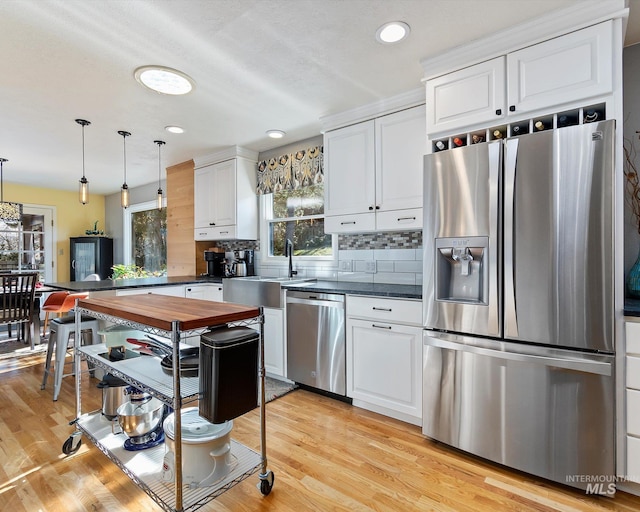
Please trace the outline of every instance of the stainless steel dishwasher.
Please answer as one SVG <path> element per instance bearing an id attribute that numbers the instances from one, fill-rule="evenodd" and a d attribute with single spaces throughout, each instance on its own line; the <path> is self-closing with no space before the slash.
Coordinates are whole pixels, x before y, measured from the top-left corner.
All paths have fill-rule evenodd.
<path id="1" fill-rule="evenodd" d="M 288 291 L 286 299 L 287 333 L 287 378 L 298 383 L 342 396 L 346 396 L 346 352 L 344 295 L 308 292 Z"/>

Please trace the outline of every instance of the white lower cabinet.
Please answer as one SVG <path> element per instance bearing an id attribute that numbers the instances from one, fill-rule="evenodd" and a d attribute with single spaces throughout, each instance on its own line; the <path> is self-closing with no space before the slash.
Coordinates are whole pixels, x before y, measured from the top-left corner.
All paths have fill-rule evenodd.
<path id="1" fill-rule="evenodd" d="M 219 302 L 223 302 L 223 284 L 210 284 L 187 285 L 185 288 L 185 298 L 191 298 Z"/>
<path id="2" fill-rule="evenodd" d="M 285 377 L 286 373 L 286 365 L 284 318 L 284 310 L 276 308 L 263 308 L 264 320 L 264 335 L 265 369 L 266 373 L 276 376 Z"/>
<path id="3" fill-rule="evenodd" d="M 353 405 L 384 414 L 420 426 L 422 419 L 422 328 L 415 325 L 416 321 L 410 314 L 406 318 L 406 323 L 393 312 L 412 311 L 413 301 L 409 301 L 347 296 L 347 395 L 353 399 Z M 391 312 L 391 322 L 381 318 L 381 311 L 383 317 L 386 312 Z M 357 318 L 361 315 L 372 316 L 369 318 Z"/>
<path id="4" fill-rule="evenodd" d="M 116 296 L 136 295 L 143 294 L 153 294 L 173 296 L 181 297 L 185 297 L 185 285 L 180 285 L 178 286 L 158 286 L 137 288 L 120 290 L 116 291 Z"/>
<path id="5" fill-rule="evenodd" d="M 626 363 L 625 371 L 626 375 L 625 388 L 625 404 L 626 430 L 624 438 L 626 442 L 626 479 L 631 482 L 640 483 L 640 322 L 625 321 L 626 352 L 625 357 Z"/>

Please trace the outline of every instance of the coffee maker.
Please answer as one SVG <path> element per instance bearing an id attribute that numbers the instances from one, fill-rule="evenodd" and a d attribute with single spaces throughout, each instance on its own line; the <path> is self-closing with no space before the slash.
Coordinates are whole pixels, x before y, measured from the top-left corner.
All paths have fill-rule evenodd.
<path id="1" fill-rule="evenodd" d="M 225 275 L 224 267 L 225 261 L 225 253 L 223 252 L 204 251 L 204 258 L 207 264 L 207 270 L 206 275 L 209 277 L 224 277 Z"/>

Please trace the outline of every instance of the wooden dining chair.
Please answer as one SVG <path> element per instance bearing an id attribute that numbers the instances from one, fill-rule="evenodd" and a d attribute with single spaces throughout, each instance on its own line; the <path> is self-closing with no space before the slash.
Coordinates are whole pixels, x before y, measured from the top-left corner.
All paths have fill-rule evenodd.
<path id="1" fill-rule="evenodd" d="M 6 325 L 10 327 L 14 325 L 21 327 L 17 331 L 19 339 L 24 338 L 26 333 L 26 337 L 33 350 L 34 346 L 34 338 L 31 332 L 31 328 L 33 317 L 33 309 L 36 285 L 38 278 L 38 272 L 20 272 L 18 273 L 4 274 L 0 276 L 1 283 L 0 296 L 0 325 Z"/>

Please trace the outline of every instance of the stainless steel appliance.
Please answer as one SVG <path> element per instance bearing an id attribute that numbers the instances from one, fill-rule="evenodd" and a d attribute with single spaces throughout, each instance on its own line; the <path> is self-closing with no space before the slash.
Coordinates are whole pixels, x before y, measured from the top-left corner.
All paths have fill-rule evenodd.
<path id="1" fill-rule="evenodd" d="M 429 437 L 505 465 L 575 487 L 586 488 L 590 477 L 614 476 L 614 317 L 613 294 L 614 228 L 614 120 L 551 130 L 425 155 L 424 204 L 424 261 L 423 286 L 424 350 L 423 433 Z"/>
<path id="2" fill-rule="evenodd" d="M 288 291 L 286 299 L 287 327 L 287 378 L 296 382 L 338 395 L 346 396 L 346 352 L 344 295 L 308 292 Z"/>

